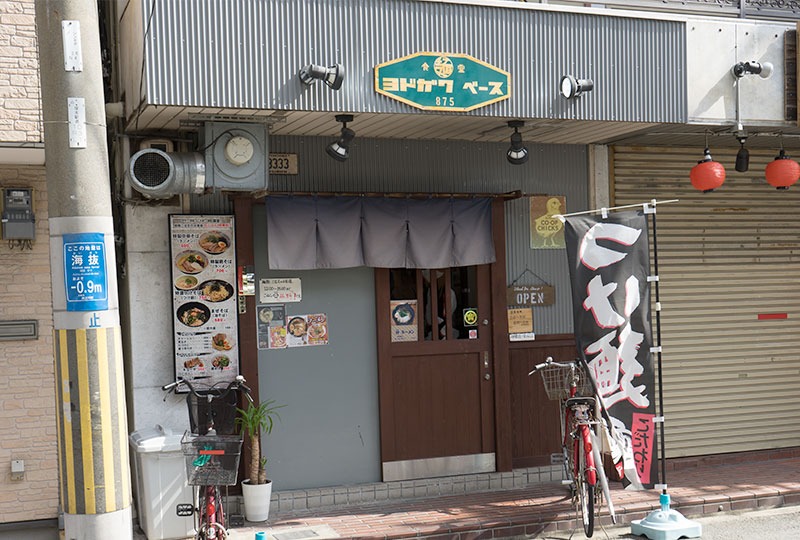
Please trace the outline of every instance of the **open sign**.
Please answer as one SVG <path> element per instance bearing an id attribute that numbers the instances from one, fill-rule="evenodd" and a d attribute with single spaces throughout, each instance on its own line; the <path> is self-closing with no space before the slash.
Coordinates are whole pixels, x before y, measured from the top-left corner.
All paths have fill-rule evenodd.
<path id="1" fill-rule="evenodd" d="M 555 304 L 555 287 L 547 285 L 539 286 L 530 286 L 514 285 L 507 288 L 507 306 L 548 306 Z"/>

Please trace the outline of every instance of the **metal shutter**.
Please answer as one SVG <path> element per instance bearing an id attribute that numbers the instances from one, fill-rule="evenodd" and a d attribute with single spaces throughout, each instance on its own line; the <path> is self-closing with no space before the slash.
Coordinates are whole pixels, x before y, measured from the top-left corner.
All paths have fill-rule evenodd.
<path id="1" fill-rule="evenodd" d="M 613 149 L 612 190 L 617 205 L 678 198 L 681 202 L 658 207 L 657 217 L 662 328 L 666 454 L 675 457 L 800 446 L 800 430 L 792 422 L 800 405 L 800 184 L 780 192 L 765 182 L 764 169 L 778 151 L 751 150 L 749 173 L 737 173 L 734 168 L 736 148 L 712 150 L 712 157 L 724 165 L 728 176 L 722 188 L 706 195 L 692 188 L 688 174 L 702 154 L 702 148 L 618 147 Z M 759 319 L 759 315 L 788 314 L 786 319 Z"/>

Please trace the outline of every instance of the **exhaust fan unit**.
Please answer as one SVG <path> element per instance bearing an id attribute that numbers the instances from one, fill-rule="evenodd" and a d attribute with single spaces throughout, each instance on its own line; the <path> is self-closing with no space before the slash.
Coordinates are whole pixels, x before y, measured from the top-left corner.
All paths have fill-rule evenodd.
<path id="1" fill-rule="evenodd" d="M 205 126 L 204 135 L 208 145 L 204 151 L 208 174 L 207 185 L 216 189 L 240 191 L 252 191 L 267 188 L 268 182 L 268 128 L 262 124 L 248 123 L 208 122 Z"/>
<path id="2" fill-rule="evenodd" d="M 135 189 L 146 196 L 159 199 L 168 198 L 176 194 L 203 193 L 205 186 L 205 164 L 202 153 L 167 153 L 161 150 L 153 148 L 148 148 L 140 151 L 132 156 L 129 166 L 129 172 L 132 184 Z"/>

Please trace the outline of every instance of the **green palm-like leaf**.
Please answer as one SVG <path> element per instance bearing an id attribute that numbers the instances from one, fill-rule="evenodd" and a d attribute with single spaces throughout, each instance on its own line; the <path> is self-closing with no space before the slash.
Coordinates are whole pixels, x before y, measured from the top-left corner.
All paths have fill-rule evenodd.
<path id="1" fill-rule="evenodd" d="M 257 484 L 266 482 L 266 473 L 265 469 L 266 459 L 260 455 L 260 432 L 270 434 L 274 426 L 274 417 L 281 421 L 278 410 L 286 405 L 276 405 L 276 400 L 270 400 L 257 405 L 251 401 L 246 409 L 237 409 L 240 415 L 236 419 L 236 425 L 239 432 L 244 431 L 247 435 L 250 446 L 251 460 L 249 470 L 251 482 Z"/>

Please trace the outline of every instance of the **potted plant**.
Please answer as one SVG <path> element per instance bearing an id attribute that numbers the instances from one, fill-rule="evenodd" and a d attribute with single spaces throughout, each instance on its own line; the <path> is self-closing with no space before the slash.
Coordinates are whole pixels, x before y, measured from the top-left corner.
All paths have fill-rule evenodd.
<path id="1" fill-rule="evenodd" d="M 275 418 L 281 420 L 277 410 L 286 405 L 275 405 L 275 399 L 257 405 L 251 401 L 246 409 L 237 409 L 240 415 L 236 419 L 237 426 L 244 431 L 247 440 L 250 453 L 250 461 L 248 469 L 250 477 L 242 481 L 242 488 L 246 520 L 253 522 L 266 521 L 269 516 L 272 482 L 266 478 L 266 459 L 261 454 L 260 436 L 262 432 L 270 434 L 273 428 Z"/>

